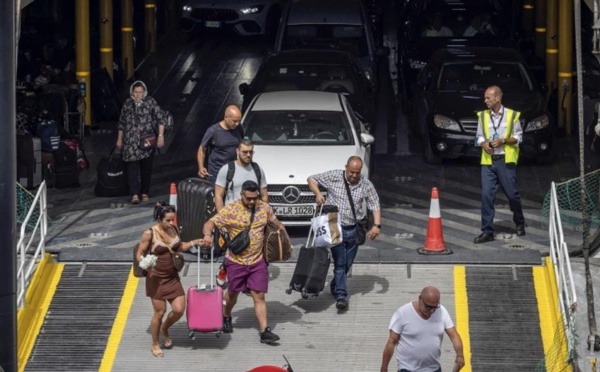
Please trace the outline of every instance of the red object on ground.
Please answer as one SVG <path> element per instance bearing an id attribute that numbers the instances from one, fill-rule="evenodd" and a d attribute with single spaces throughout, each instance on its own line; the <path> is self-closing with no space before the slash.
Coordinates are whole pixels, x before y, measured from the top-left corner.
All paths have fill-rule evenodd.
<path id="1" fill-rule="evenodd" d="M 453 252 L 446 248 L 443 236 L 443 232 L 440 209 L 438 191 L 434 186 L 431 193 L 431 200 L 427 233 L 424 248 L 417 249 L 419 254 L 449 254 Z"/>

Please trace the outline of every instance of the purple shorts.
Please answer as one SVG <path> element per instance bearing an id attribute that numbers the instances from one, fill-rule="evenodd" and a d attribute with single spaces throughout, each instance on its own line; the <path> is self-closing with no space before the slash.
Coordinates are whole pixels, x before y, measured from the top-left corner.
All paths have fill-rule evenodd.
<path id="1" fill-rule="evenodd" d="M 262 259 L 258 262 L 252 265 L 241 265 L 226 259 L 225 264 L 228 282 L 227 290 L 233 293 L 238 293 L 248 289 L 258 292 L 268 293 L 268 289 L 269 277 L 268 266 L 265 260 Z"/>

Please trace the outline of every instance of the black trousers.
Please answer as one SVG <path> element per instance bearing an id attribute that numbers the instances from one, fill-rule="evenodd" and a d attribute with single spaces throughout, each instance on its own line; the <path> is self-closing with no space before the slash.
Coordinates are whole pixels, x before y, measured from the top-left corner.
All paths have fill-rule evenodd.
<path id="1" fill-rule="evenodd" d="M 149 194 L 151 183 L 153 159 L 154 159 L 154 153 L 150 157 L 137 161 L 131 162 L 127 162 L 128 181 L 130 196 L 145 194 Z"/>

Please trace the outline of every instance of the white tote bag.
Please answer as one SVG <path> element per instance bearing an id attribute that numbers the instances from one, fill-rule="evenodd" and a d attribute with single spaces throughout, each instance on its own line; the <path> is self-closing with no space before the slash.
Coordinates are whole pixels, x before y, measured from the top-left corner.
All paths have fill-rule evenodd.
<path id="1" fill-rule="evenodd" d="M 311 228 L 314 235 L 314 242 L 313 246 L 316 247 L 326 248 L 340 244 L 342 241 L 342 233 L 341 222 L 338 217 L 338 212 L 331 212 L 327 213 L 314 216 L 311 220 Z"/>

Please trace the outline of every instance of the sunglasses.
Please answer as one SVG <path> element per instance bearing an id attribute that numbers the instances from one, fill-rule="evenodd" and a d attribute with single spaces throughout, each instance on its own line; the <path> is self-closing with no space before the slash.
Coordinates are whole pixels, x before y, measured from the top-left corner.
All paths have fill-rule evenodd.
<path id="1" fill-rule="evenodd" d="M 435 310 L 439 308 L 440 306 L 440 304 L 434 306 L 432 305 L 427 304 L 424 300 L 421 299 L 422 302 L 426 310 Z"/>

